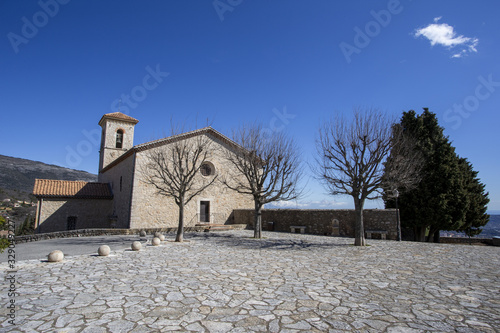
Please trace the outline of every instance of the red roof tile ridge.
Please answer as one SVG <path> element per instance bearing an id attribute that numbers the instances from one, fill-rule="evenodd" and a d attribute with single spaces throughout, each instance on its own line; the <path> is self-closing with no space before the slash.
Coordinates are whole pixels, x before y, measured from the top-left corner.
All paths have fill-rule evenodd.
<path id="1" fill-rule="evenodd" d="M 127 115 L 120 112 L 112 112 L 114 113 L 110 113 L 104 114 L 99 122 L 99 126 L 101 124 L 104 119 L 114 119 L 129 122 L 136 124 L 140 121 L 128 115 Z"/>
<path id="2" fill-rule="evenodd" d="M 112 198 L 112 193 L 109 184 L 105 183 L 80 181 L 55 180 L 47 179 L 36 179 L 35 182 L 33 192 L 34 196 L 49 197 L 53 197 L 98 198 Z"/>

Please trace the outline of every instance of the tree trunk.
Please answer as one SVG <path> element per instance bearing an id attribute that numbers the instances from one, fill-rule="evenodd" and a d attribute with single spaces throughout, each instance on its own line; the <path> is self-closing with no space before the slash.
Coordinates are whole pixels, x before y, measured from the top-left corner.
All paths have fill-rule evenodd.
<path id="1" fill-rule="evenodd" d="M 414 227 L 415 241 L 420 242 L 425 242 L 425 237 L 426 227 L 418 226 L 419 227 Z"/>
<path id="2" fill-rule="evenodd" d="M 359 199 L 355 197 L 354 199 L 355 205 L 355 241 L 354 245 L 357 246 L 365 246 L 366 244 L 364 234 L 363 212 L 364 201 L 363 199 Z"/>
<path id="3" fill-rule="evenodd" d="M 262 238 L 262 216 L 261 218 L 262 210 L 262 205 L 260 205 L 256 200 L 255 204 L 254 223 L 254 238 Z"/>
<path id="4" fill-rule="evenodd" d="M 434 243 L 439 243 L 440 241 L 440 230 L 437 230 L 434 235 Z"/>
<path id="5" fill-rule="evenodd" d="M 429 231 L 428 237 L 427 238 L 427 242 L 432 242 L 439 243 L 439 230 L 437 230 L 433 228 L 432 227 Z"/>
<path id="6" fill-rule="evenodd" d="M 177 233 L 175 241 L 178 242 L 183 242 L 184 226 L 184 203 L 182 200 L 181 203 L 177 206 L 179 206 L 179 220 Z"/>
<path id="7" fill-rule="evenodd" d="M 430 229 L 428 234 L 426 238 L 426 242 L 433 242 L 434 236 L 434 230 L 432 229 Z"/>

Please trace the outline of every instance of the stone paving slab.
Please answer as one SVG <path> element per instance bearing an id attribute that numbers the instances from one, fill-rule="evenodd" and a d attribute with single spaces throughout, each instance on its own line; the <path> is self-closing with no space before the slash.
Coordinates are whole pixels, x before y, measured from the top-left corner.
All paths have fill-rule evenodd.
<path id="1" fill-rule="evenodd" d="M 17 262 L 17 273 L 8 273 L 6 264 L 1 265 L 1 332 L 315 332 L 500 332 L 500 248 L 492 247 L 369 240 L 370 247 L 352 247 L 353 239 L 281 233 L 264 232 L 265 240 L 251 239 L 252 231 L 229 231 L 231 232 L 187 234 L 185 243 L 164 242 L 160 247 L 148 246 L 140 252 L 125 250 L 112 251 L 111 257 L 84 255 L 68 257 L 61 263 L 51 263 L 35 260 Z M 8 291 L 13 274 L 15 281 L 15 326 L 9 324 Z"/>

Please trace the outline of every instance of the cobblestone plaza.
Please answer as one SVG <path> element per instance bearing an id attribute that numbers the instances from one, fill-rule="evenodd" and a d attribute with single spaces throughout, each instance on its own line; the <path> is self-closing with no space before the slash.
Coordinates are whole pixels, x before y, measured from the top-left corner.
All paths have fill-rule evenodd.
<path id="1" fill-rule="evenodd" d="M 213 233 L 187 233 L 185 243 L 164 242 L 158 247 L 147 245 L 141 251 L 113 250 L 111 256 L 82 255 L 67 257 L 60 263 L 49 263 L 37 259 L 16 262 L 15 326 L 9 323 L 8 295 L 9 283 L 6 263 L 2 263 L 2 319 L 0 332 L 166 332 L 177 331 L 210 332 L 339 332 L 347 331 L 374 332 L 500 332 L 500 248 L 496 247 L 368 240 L 368 247 L 352 247 L 353 239 L 282 233 L 264 233 L 265 240 L 252 239 L 252 230 Z M 172 240 L 175 235 L 167 235 L 167 240 Z"/>

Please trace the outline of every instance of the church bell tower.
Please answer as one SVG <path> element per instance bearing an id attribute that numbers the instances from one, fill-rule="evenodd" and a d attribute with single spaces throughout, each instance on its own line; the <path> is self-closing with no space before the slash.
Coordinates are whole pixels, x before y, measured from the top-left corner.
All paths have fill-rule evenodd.
<path id="1" fill-rule="evenodd" d="M 102 128 L 99 165 L 99 175 L 103 169 L 127 151 L 133 147 L 134 128 L 138 121 L 138 120 L 120 112 L 116 112 L 114 113 L 110 113 L 103 115 L 99 123 Z"/>

